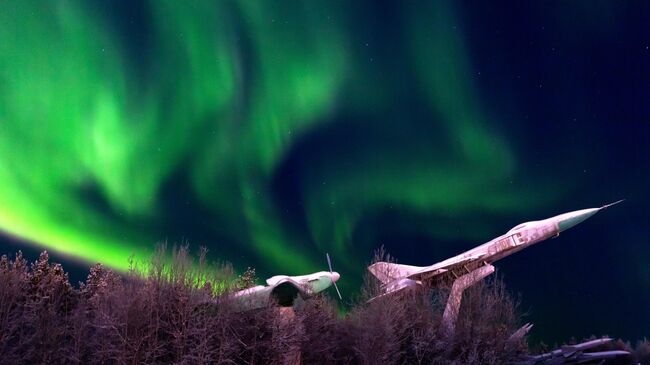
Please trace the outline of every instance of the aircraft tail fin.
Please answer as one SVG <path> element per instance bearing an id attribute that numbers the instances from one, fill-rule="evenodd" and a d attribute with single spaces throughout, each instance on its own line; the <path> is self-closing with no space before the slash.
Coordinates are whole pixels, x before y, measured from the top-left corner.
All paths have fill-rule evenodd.
<path id="1" fill-rule="evenodd" d="M 368 267 L 368 270 L 379 280 L 384 284 L 386 284 L 396 279 L 406 277 L 417 271 L 421 269 L 420 267 L 407 265 L 403 265 L 391 263 L 383 262 L 378 262 Z"/>

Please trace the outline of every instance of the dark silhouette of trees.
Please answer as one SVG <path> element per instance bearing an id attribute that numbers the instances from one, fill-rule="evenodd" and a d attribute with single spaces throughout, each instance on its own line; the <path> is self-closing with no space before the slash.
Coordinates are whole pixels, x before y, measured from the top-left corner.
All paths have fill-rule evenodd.
<path id="1" fill-rule="evenodd" d="M 278 364 L 295 363 L 298 359 L 304 364 L 505 364 L 528 352 L 525 341 L 514 346 L 507 339 L 522 324 L 516 301 L 505 289 L 501 280 L 494 278 L 475 285 L 466 291 L 454 334 L 445 334 L 439 330 L 446 297 L 445 291 L 412 290 L 367 301 L 381 292 L 379 284 L 370 276 L 345 315 L 339 313 L 337 303 L 326 296 L 319 296 L 307 301 L 298 300 L 292 311 L 272 304 L 257 310 L 240 312 L 231 292 L 257 284 L 255 273 L 251 268 L 243 276 L 237 276 L 229 264 L 207 264 L 203 249 L 196 259 L 189 255 L 187 246 L 175 247 L 169 255 L 162 245 L 146 267 L 137 267 L 133 262 L 129 273 L 118 274 L 98 264 L 91 267 L 87 279 L 74 288 L 60 264 L 52 264 L 46 251 L 30 266 L 19 251 L 12 260 L 6 256 L 0 257 L 0 364 Z M 606 349 L 625 349 L 632 352 L 632 357 L 613 360 L 610 364 L 650 363 L 650 343 L 645 340 L 638 343 L 635 349 L 621 341 L 608 344 Z M 391 260 L 381 252 L 376 259 Z"/>

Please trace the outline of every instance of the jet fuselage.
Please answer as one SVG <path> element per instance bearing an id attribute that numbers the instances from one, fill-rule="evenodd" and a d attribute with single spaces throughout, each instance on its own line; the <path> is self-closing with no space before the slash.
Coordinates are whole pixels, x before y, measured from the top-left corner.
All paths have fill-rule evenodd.
<path id="1" fill-rule="evenodd" d="M 492 263 L 539 242 L 559 236 L 560 232 L 572 227 L 585 220 L 604 208 L 590 208 L 561 214 L 550 218 L 538 221 L 532 221 L 520 224 L 516 226 L 503 235 L 495 238 L 475 248 L 446 260 L 442 262 L 452 263 L 456 261 L 461 262 L 467 258 L 480 256 L 480 260 L 488 263 Z"/>
<path id="2" fill-rule="evenodd" d="M 436 286 L 445 285 L 462 275 L 466 274 L 483 266 L 489 265 L 499 260 L 534 244 L 557 236 L 562 232 L 584 221 L 601 210 L 618 203 L 619 201 L 599 208 L 592 208 L 573 211 L 542 220 L 523 223 L 516 226 L 506 233 L 472 249 L 427 267 L 423 267 L 404 265 L 387 265 L 395 273 L 392 281 L 384 283 L 387 291 L 425 283 L 429 286 Z M 383 262 L 368 267 L 376 276 Z"/>

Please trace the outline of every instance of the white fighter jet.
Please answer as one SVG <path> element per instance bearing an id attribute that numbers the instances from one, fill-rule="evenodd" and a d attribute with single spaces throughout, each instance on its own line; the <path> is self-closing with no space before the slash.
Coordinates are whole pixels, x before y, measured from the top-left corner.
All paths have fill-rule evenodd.
<path id="1" fill-rule="evenodd" d="M 503 235 L 463 253 L 432 265 L 423 267 L 382 262 L 376 263 L 368 267 L 369 271 L 382 282 L 382 293 L 379 297 L 394 293 L 410 287 L 422 285 L 435 288 L 448 287 L 451 283 L 451 291 L 443 319 L 452 330 L 458 312 L 462 292 L 468 287 L 494 272 L 494 262 L 541 241 L 557 236 L 562 232 L 582 222 L 602 210 L 623 201 L 622 200 L 600 207 L 573 211 L 542 220 L 523 223 L 516 226 Z"/>
<path id="2" fill-rule="evenodd" d="M 340 299 L 341 295 L 336 283 L 340 277 L 339 273 L 333 272 L 329 255 L 327 255 L 327 259 L 330 271 L 322 271 L 306 275 L 295 276 L 279 275 L 274 276 L 266 280 L 266 286 L 260 285 L 239 291 L 232 294 L 232 298 L 236 299 L 240 310 L 250 310 L 263 307 L 267 305 L 271 302 L 275 302 L 282 307 L 289 307 L 293 306 L 295 299 L 299 296 L 304 300 L 308 299 L 321 292 L 333 285 L 335 288 Z"/>

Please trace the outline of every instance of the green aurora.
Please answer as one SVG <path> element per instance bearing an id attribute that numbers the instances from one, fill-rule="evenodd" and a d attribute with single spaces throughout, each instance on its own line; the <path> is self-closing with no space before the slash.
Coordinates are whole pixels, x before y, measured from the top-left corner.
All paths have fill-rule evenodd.
<path id="1" fill-rule="evenodd" d="M 263 2 L 199 2 L 190 7 L 174 1 L 156 1 L 144 36 L 148 48 L 129 53 L 127 42 L 99 12 L 75 1 L 43 2 L 20 1 L 3 3 L 0 39 L 2 98 L 0 149 L 3 163 L 0 167 L 0 227 L 8 233 L 43 244 L 50 249 L 124 269 L 130 252 L 160 239 L 161 232 L 142 232 L 137 223 L 155 221 L 160 209 L 157 198 L 165 181 L 182 167 L 195 195 L 216 220 L 229 221 L 227 235 L 271 262 L 272 267 L 291 265 L 291 271 L 308 271 L 317 266 L 308 242 L 345 258 L 355 224 L 366 211 L 394 203 L 425 214 L 443 207 L 452 212 L 467 209 L 494 211 L 515 209 L 524 197 L 500 189 L 512 172 L 515 159 L 507 143 L 484 116 L 469 79 L 462 35 L 447 27 L 452 9 L 437 14 L 438 23 L 419 15 L 406 31 L 415 34 L 408 48 L 427 104 L 438 118 L 423 125 L 396 119 L 388 128 L 406 128 L 406 134 L 419 129 L 425 134 L 405 151 L 389 145 L 384 152 L 366 151 L 346 157 L 347 165 L 325 175 L 328 183 L 321 183 L 326 168 L 341 156 L 327 156 L 310 168 L 301 189 L 309 235 L 298 235 L 279 221 L 268 189 L 273 173 L 295 142 L 315 129 L 323 128 L 334 109 L 359 106 L 346 104 L 346 84 L 364 85 L 378 93 L 370 98 L 371 109 L 381 108 L 393 97 L 389 88 L 381 92 L 370 75 L 353 75 L 366 55 L 356 54 L 346 46 L 351 32 L 341 22 L 347 16 L 341 8 L 320 3 L 318 7 L 296 3 L 288 13 Z M 81 192 L 95 186 L 118 220 L 99 210 Z M 494 189 L 490 195 L 481 194 L 486 185 Z M 442 140 L 444 146 L 429 144 L 430 139 Z M 248 51 L 237 41 L 246 38 Z M 423 33 L 433 37 L 420 40 Z"/>

